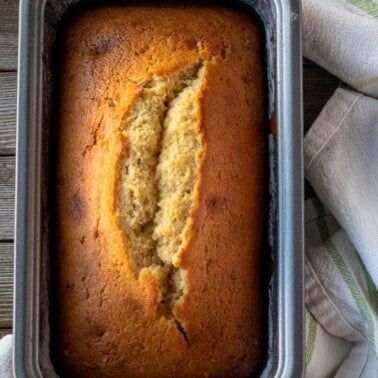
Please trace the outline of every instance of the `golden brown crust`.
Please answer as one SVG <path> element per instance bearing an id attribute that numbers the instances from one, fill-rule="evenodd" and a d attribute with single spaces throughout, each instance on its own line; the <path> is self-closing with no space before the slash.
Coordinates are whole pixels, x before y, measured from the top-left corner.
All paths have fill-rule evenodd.
<path id="1" fill-rule="evenodd" d="M 265 200 L 265 139 L 263 127 L 263 75 L 260 53 L 261 43 L 257 27 L 247 16 L 231 10 L 211 8 L 104 7 L 87 10 L 74 18 L 68 28 L 64 43 L 61 73 L 57 178 L 57 325 L 57 352 L 60 363 L 70 375 L 86 377 L 124 377 L 245 376 L 259 364 L 263 351 L 263 312 L 261 278 L 261 261 L 263 249 Z M 157 76 L 168 75 L 201 61 L 206 70 L 205 85 L 199 98 L 202 138 L 205 150 L 200 171 L 198 196 L 192 216 L 192 233 L 186 249 L 180 254 L 178 264 L 187 274 L 187 292 L 182 303 L 176 305 L 173 312 L 184 328 L 187 340 L 172 321 L 156 317 L 158 295 L 157 284 L 151 276 L 142 270 L 138 279 L 132 271 L 128 260 L 125 235 L 120 224 L 116 201 L 119 166 L 126 147 L 119 131 L 127 111 L 146 82 Z"/>

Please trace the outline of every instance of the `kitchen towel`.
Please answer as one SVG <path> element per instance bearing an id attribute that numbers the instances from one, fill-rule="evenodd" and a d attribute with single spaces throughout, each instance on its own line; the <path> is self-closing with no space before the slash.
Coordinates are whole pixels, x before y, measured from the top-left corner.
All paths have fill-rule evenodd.
<path id="1" fill-rule="evenodd" d="M 0 377 L 3 378 L 13 378 L 12 365 L 12 335 L 5 335 L 0 341 Z"/>
<path id="2" fill-rule="evenodd" d="M 306 232 L 307 236 L 305 265 L 306 315 L 306 342 L 305 357 L 307 368 L 307 377 L 377 377 L 377 359 L 376 352 L 378 336 L 378 324 L 376 315 L 378 310 L 378 297 L 375 285 L 358 253 L 344 231 L 318 198 L 313 198 L 306 202 Z"/>
<path id="3" fill-rule="evenodd" d="M 337 76 L 355 90 L 378 98 L 378 40 L 377 36 L 378 30 L 378 0 L 303 0 L 303 45 L 304 55 Z"/>
<path id="4" fill-rule="evenodd" d="M 353 89 L 338 88 L 306 135 L 304 143 L 305 174 L 318 196 L 306 201 L 306 248 L 305 271 L 306 315 L 306 377 L 378 378 L 378 291 L 378 60 L 378 2 L 374 0 L 303 0 L 303 45 L 304 55 L 344 81 Z"/>

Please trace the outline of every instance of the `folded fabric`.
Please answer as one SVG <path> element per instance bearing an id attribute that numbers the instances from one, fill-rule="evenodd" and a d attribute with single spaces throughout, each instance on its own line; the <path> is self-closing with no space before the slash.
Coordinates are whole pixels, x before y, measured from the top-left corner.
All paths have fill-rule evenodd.
<path id="1" fill-rule="evenodd" d="M 378 101 L 349 90 L 338 89 L 325 106 L 315 123 L 306 135 L 304 144 L 305 164 L 305 173 L 319 197 L 331 211 L 354 245 L 374 282 L 378 287 Z"/>
<path id="2" fill-rule="evenodd" d="M 305 353 L 307 369 L 306 376 L 315 378 L 328 377 L 353 378 L 357 377 L 376 378 L 378 370 L 378 361 L 376 353 L 378 345 L 378 293 L 372 280 L 357 252 L 345 233 L 339 226 L 335 219 L 316 197 L 306 202 L 306 258 L 305 262 L 306 322 L 306 349 Z"/>
<path id="3" fill-rule="evenodd" d="M 337 76 L 356 90 L 378 98 L 378 2 L 374 0 L 303 0 L 303 45 L 304 55 Z"/>
<path id="4" fill-rule="evenodd" d="M 5 335 L 0 341 L 0 377 L 3 378 L 13 378 L 12 361 L 12 335 Z"/>
<path id="5" fill-rule="evenodd" d="M 378 283 L 378 101 L 347 89 L 338 89 L 329 101 L 306 136 L 304 146 L 306 176 L 321 199 L 327 206 L 338 222 L 326 211 L 320 201 L 316 199 L 306 204 L 306 260 L 305 264 L 307 320 L 306 351 L 307 377 L 378 377 L 378 293 L 376 288 Z"/>
<path id="6" fill-rule="evenodd" d="M 306 203 L 306 258 L 305 262 L 306 298 L 306 376 L 315 378 L 330 377 L 378 377 L 377 351 L 378 347 L 378 227 L 378 101 L 351 90 L 338 89 L 329 101 L 307 134 L 304 143 L 305 174 L 321 200 L 335 217 L 329 213 L 317 198 Z M 360 92 L 378 97 L 378 4 L 376 0 L 303 0 L 303 54 Z"/>

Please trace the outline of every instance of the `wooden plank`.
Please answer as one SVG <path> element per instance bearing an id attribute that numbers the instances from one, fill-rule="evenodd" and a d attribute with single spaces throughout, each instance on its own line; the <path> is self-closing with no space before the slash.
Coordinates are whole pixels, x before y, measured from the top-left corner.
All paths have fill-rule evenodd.
<path id="1" fill-rule="evenodd" d="M 0 72 L 0 155 L 10 154 L 14 154 L 15 150 L 16 119 L 16 88 L 17 72 Z"/>
<path id="2" fill-rule="evenodd" d="M 13 289 L 13 243 L 0 243 L 0 310 L 0 328 L 12 328 L 12 323 Z"/>
<path id="3" fill-rule="evenodd" d="M 306 133 L 317 117 L 328 100 L 332 95 L 341 82 L 341 81 L 318 66 L 304 65 L 303 91 L 304 111 L 304 130 Z M 315 195 L 315 193 L 309 182 L 305 179 L 305 198 L 309 198 Z"/>
<path id="4" fill-rule="evenodd" d="M 308 130 L 328 100 L 340 84 L 340 80 L 327 72 L 318 66 L 306 67 L 304 69 L 303 81 L 304 121 L 304 128 L 305 132 Z"/>
<path id="5" fill-rule="evenodd" d="M 19 2 L 16 0 L 0 0 L 0 66 L 0 70 L 17 70 L 17 55 L 18 33 L 18 12 Z"/>
<path id="6" fill-rule="evenodd" d="M 5 336 L 9 334 L 12 334 L 12 328 L 0 328 L 0 339 Z"/>
<path id="7" fill-rule="evenodd" d="M 8 156 L 0 157 L 0 227 L 0 240 L 9 240 L 13 239 L 14 221 L 14 203 L 15 181 L 15 158 Z"/>

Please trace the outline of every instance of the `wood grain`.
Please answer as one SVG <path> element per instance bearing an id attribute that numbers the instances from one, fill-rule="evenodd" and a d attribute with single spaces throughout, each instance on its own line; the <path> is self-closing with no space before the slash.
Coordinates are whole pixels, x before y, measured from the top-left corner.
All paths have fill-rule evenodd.
<path id="1" fill-rule="evenodd" d="M 315 120 L 328 100 L 332 95 L 340 84 L 340 80 L 318 66 L 308 67 L 304 68 L 303 83 L 304 118 L 304 130 L 307 131 Z"/>
<path id="2" fill-rule="evenodd" d="M 15 172 L 15 157 L 11 156 L 2 156 L 0 159 L 0 228 L 0 241 L 5 240 L 13 240 L 14 218 L 14 212 Z"/>
<path id="3" fill-rule="evenodd" d="M 16 0 L 0 0 L 0 66 L 0 70 L 17 70 L 17 55 L 18 33 L 18 12 L 19 2 Z"/>
<path id="4" fill-rule="evenodd" d="M 0 155 L 9 154 L 14 154 L 15 150 L 16 118 L 16 88 L 17 72 L 0 72 Z"/>
<path id="5" fill-rule="evenodd" d="M 12 328 L 12 316 L 13 294 L 13 243 L 0 243 L 0 310 L 0 328 Z"/>
<path id="6" fill-rule="evenodd" d="M 12 334 L 12 328 L 0 328 L 0 339 L 4 336 L 10 334 Z"/>

